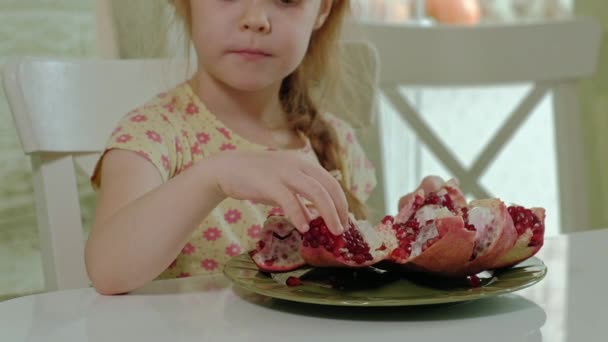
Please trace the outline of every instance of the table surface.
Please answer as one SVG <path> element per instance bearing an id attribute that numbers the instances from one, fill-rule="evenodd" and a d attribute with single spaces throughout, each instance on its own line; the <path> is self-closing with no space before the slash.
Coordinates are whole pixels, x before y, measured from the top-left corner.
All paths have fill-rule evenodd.
<path id="1" fill-rule="evenodd" d="M 552 341 L 608 341 L 604 324 L 608 324 L 608 307 L 606 262 L 608 254 L 608 229 L 561 236 L 549 239 L 538 255 L 548 266 L 548 276 L 538 284 L 513 294 L 457 304 L 420 307 L 373 308 L 348 308 L 301 304 L 270 299 L 232 287 L 226 278 L 219 276 L 156 281 L 129 295 L 111 297 L 99 295 L 91 288 L 49 293 L 24 297 L 0 303 L 0 341 L 219 341 L 367 341 L 386 338 L 392 341 L 405 341 L 409 338 L 422 338 L 426 341 Z"/>

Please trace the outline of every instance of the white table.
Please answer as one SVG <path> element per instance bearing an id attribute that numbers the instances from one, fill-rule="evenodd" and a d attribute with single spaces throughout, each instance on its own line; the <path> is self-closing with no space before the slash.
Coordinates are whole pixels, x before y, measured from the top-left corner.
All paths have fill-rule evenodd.
<path id="1" fill-rule="evenodd" d="M 431 307 L 407 307 L 386 309 L 325 307 L 277 301 L 232 288 L 224 277 L 204 277 L 154 282 L 130 295 L 115 297 L 100 296 L 91 288 L 29 296 L 0 303 L 0 341 L 147 341 L 324 341 L 490 341 L 607 341 L 608 307 L 606 262 L 608 254 L 608 230 L 562 236 L 549 240 L 539 255 L 549 267 L 549 273 L 541 283 L 515 294 L 461 304 Z"/>

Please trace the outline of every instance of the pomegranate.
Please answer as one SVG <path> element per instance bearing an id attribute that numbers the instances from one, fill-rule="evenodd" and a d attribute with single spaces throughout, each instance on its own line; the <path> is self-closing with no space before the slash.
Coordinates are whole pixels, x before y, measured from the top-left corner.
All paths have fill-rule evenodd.
<path id="1" fill-rule="evenodd" d="M 533 208 L 529 209 L 519 206 L 509 206 L 508 212 L 512 219 L 517 233 L 517 239 L 513 247 L 505 254 L 499 258 L 492 264 L 491 268 L 500 268 L 509 267 L 531 257 L 537 253 L 543 245 L 544 241 L 544 230 L 545 210 L 541 208 Z"/>
<path id="2" fill-rule="evenodd" d="M 398 241 L 398 247 L 391 251 L 390 259 L 399 264 L 405 265 L 405 268 L 445 275 L 452 275 L 453 270 L 462 268 L 468 261 L 472 254 L 476 233 L 466 229 L 463 219 L 459 214 L 462 209 L 458 206 L 465 204 L 464 199 L 459 191 L 446 191 L 445 187 L 436 192 L 431 192 L 427 196 L 423 190 L 418 190 L 412 200 L 404 205 L 398 215 L 392 228 Z"/>
<path id="3" fill-rule="evenodd" d="M 265 222 L 261 239 L 258 243 L 255 250 L 250 253 L 253 260 L 261 270 L 269 272 L 282 272 L 294 270 L 306 264 L 319 267 L 365 267 L 386 259 L 390 248 L 396 245 L 396 240 L 393 234 L 389 232 L 390 223 L 386 225 L 382 223 L 377 227 L 373 227 L 366 221 L 356 221 L 352 215 L 349 220 L 349 228 L 342 235 L 336 236 L 331 233 L 321 217 L 317 217 L 310 222 L 310 230 L 302 235 L 285 216 L 270 216 Z"/>
<path id="4" fill-rule="evenodd" d="M 396 264 L 401 268 L 446 277 L 466 277 L 472 286 L 480 286 L 481 282 L 475 275 L 485 270 L 512 266 L 534 255 L 543 246 L 545 209 L 537 208 L 527 209 L 520 206 L 507 207 L 500 199 L 473 200 L 468 204 L 455 179 L 443 183 L 438 177 L 428 177 L 418 190 L 402 198 L 399 212 L 395 217 L 387 216 L 375 226 L 366 221 L 357 221 L 351 214 L 348 228 L 342 235 L 334 236 L 328 229 L 324 221 L 313 208 L 309 208 L 312 215 L 309 232 L 301 234 L 285 216 L 269 216 L 264 225 L 262 237 L 250 255 L 260 270 L 268 272 L 282 272 L 294 270 L 306 264 L 318 267 L 340 267 L 359 268 L 377 264 L 381 261 Z M 291 280 L 292 286 L 298 286 L 298 280 Z"/>
<path id="5" fill-rule="evenodd" d="M 307 264 L 300 254 L 299 249 L 302 243 L 302 238 L 300 234 L 293 225 L 282 216 L 269 216 L 265 222 L 262 230 L 261 237 L 257 244 L 255 249 L 249 253 L 252 259 L 256 264 L 260 270 L 268 272 L 284 272 L 296 269 Z"/>
<path id="6" fill-rule="evenodd" d="M 463 209 L 463 217 L 466 228 L 475 231 L 475 242 L 470 261 L 464 265 L 462 269 L 454 269 L 455 274 L 471 275 L 475 274 L 487 269 L 491 268 L 492 264 L 514 246 L 517 236 L 513 222 L 504 203 L 498 199 L 485 199 L 481 200 L 472 201 L 469 206 Z"/>
<path id="7" fill-rule="evenodd" d="M 301 251 L 302 256 L 309 265 L 322 267 L 341 266 L 361 267 L 372 265 L 387 258 L 390 248 L 396 245 L 397 241 L 389 229 L 391 223 L 382 222 L 374 228 L 368 221 L 357 221 L 351 216 L 349 220 L 349 227 L 341 236 L 334 236 L 328 229 L 323 219 L 319 217 L 311 221 L 309 231 L 304 234 Z"/>

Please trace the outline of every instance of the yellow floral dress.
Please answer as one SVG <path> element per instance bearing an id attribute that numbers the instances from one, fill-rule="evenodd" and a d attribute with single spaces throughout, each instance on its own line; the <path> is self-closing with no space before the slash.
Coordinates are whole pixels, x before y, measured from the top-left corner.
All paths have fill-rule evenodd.
<path id="1" fill-rule="evenodd" d="M 148 160 L 159 170 L 163 183 L 176 176 L 207 156 L 231 150 L 256 151 L 272 149 L 248 141 L 231 131 L 208 110 L 186 81 L 168 92 L 159 94 L 144 105 L 130 112 L 121 119 L 106 145 L 106 152 L 112 149 L 131 150 Z M 191 238 L 171 265 L 158 278 L 184 277 L 221 272 L 223 265 L 232 257 L 252 249 L 259 237 L 263 222 L 269 214 L 283 213 L 281 208 L 229 198 L 219 204 L 192 234 Z M 325 114 L 325 118 L 336 130 L 346 167 L 345 181 L 352 191 L 360 200 L 365 201 L 376 185 L 375 169 L 366 157 L 356 138 L 352 127 L 332 114 Z M 99 189 L 101 156 L 91 180 L 94 188 Z M 300 152 L 318 160 L 308 141 L 306 145 Z"/>

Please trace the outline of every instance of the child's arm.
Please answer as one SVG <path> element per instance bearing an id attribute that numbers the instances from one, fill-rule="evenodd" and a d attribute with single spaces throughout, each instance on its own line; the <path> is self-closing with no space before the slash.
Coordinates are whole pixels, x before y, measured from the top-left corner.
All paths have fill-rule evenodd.
<path id="1" fill-rule="evenodd" d="M 313 202 L 334 233 L 340 233 L 347 220 L 347 206 L 345 197 L 337 181 L 319 165 L 290 152 L 238 152 L 224 153 L 205 158 L 186 171 L 163 184 L 156 168 L 146 160 L 129 151 L 113 150 L 106 154 L 101 171 L 101 183 L 95 220 L 85 249 L 87 270 L 94 287 L 102 294 L 114 294 L 128 292 L 155 278 L 173 261 L 196 228 L 221 201 L 227 197 L 256 200 L 265 203 L 278 204 L 301 230 L 306 230 L 308 221 L 302 208 L 294 193 L 301 194 Z"/>
<path id="2" fill-rule="evenodd" d="M 190 237 L 191 233 L 210 211 L 224 199 L 209 173 L 196 170 L 205 168 L 205 161 L 201 162 L 183 174 L 161 185 L 161 177 L 156 168 L 146 160 L 128 151 L 114 150 L 106 153 L 101 171 L 102 184 L 99 190 L 95 219 L 92 226 L 85 253 L 87 270 L 94 287 L 102 294 L 113 294 L 127 292 L 142 285 L 160 274 L 173 260 Z"/>

